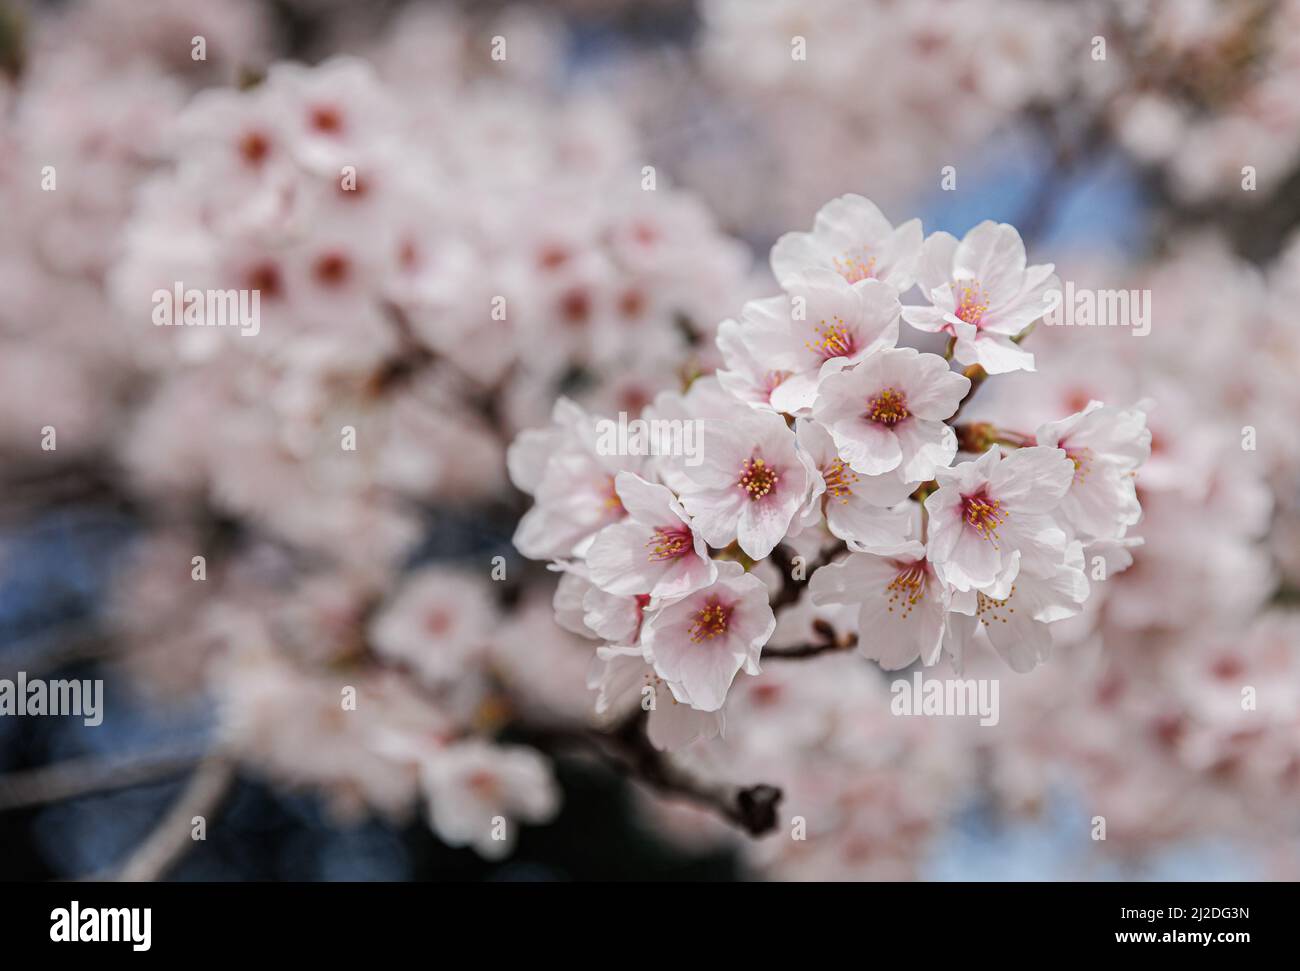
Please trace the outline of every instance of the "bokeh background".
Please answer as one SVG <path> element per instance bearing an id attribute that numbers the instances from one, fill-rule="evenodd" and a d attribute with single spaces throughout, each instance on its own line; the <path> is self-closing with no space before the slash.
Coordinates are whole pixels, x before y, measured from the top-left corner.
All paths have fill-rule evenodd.
<path id="1" fill-rule="evenodd" d="M 517 4 L 309 0 L 0 0 L 0 673 L 104 679 L 105 721 L 92 729 L 71 718 L 0 718 L 0 876 L 21 880 L 123 875 L 183 879 L 1290 879 L 1300 865 L 1300 619 L 1292 608 L 1300 575 L 1300 245 L 1300 3 L 1288 0 L 1126 2 L 1029 0 L 576 0 Z M 771 671 L 734 703 L 726 742 L 690 760 L 718 778 L 779 784 L 813 823 L 814 839 L 753 838 L 611 769 L 572 737 L 590 724 L 589 643 L 554 623 L 554 574 L 515 555 L 509 539 L 527 500 L 508 483 L 504 449 L 520 430 L 544 425 L 561 393 L 603 413 L 630 411 L 716 365 L 715 325 L 772 288 L 766 253 L 781 232 L 808 229 L 820 205 L 849 191 L 873 198 L 892 219 L 961 234 L 985 218 L 1016 224 L 1031 255 L 1081 286 L 1150 290 L 1152 328 L 1040 328 L 1031 339 L 1040 372 L 987 383 L 968 415 L 1032 427 L 1095 397 L 1119 404 L 1152 400 L 1153 459 L 1138 479 L 1145 515 L 1133 569 L 1107 582 L 1045 667 L 1022 677 L 1001 669 L 1002 723 L 888 717 L 886 677 L 857 658 L 816 659 Z M 262 289 L 262 335 L 152 326 L 150 293 L 173 285 Z M 465 846 L 451 817 L 486 770 L 513 778 L 518 840 L 504 859 Z M 794 643 L 813 613 L 798 603 L 777 632 Z M 359 688 L 358 716 L 338 717 L 340 685 Z M 210 816 L 207 840 L 189 840 L 191 810 Z M 343 425 L 357 429 L 357 452 L 337 447 Z M 512 308 L 506 322 L 484 312 L 498 295 Z M 356 192 L 337 191 L 344 168 L 356 170 Z M 1238 703 L 1244 685 L 1259 692 L 1255 711 Z"/>

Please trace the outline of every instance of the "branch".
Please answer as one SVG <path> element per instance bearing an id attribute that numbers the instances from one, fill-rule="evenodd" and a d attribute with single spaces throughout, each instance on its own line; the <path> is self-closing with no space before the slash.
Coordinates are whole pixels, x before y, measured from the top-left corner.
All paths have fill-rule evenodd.
<path id="1" fill-rule="evenodd" d="M 229 793 L 236 777 L 233 760 L 223 754 L 206 757 L 191 778 L 185 790 L 153 832 L 131 855 L 122 866 L 116 878 L 120 882 L 156 881 L 163 878 L 193 846 L 192 821 L 195 816 L 209 817 L 217 811 Z"/>
<path id="2" fill-rule="evenodd" d="M 96 756 L 73 759 L 47 766 L 0 776 L 0 811 L 36 806 L 92 794 L 152 783 L 183 773 L 199 759 L 200 755 L 191 749 L 169 749 L 145 754 L 106 759 Z"/>
<path id="3" fill-rule="evenodd" d="M 856 646 L 858 639 L 856 634 L 850 634 L 841 639 L 832 638 L 823 642 L 812 642 L 790 647 L 764 647 L 760 658 L 764 660 L 771 659 L 801 659 L 815 656 L 826 653 L 836 653 L 852 649 Z"/>
<path id="4" fill-rule="evenodd" d="M 609 732 L 581 729 L 530 730 L 530 742 L 545 750 L 565 746 L 578 747 L 594 753 L 621 773 L 642 783 L 661 794 L 682 798 L 715 813 L 755 837 L 771 832 L 777 825 L 777 807 L 784 794 L 779 788 L 765 784 L 742 786 L 702 780 L 675 763 L 668 755 L 654 748 L 645 732 L 645 713 L 639 711 Z"/>

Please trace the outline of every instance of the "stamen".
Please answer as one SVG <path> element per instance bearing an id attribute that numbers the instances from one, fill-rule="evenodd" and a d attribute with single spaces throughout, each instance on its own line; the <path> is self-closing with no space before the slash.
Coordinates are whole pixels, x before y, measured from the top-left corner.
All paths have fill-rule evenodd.
<path id="1" fill-rule="evenodd" d="M 998 528 L 1008 519 L 1008 513 L 1002 509 L 999 501 L 988 497 L 986 493 L 982 492 L 975 495 L 963 497 L 963 515 L 967 523 L 980 533 L 982 538 L 989 539 L 995 543 L 998 537 Z"/>
<path id="2" fill-rule="evenodd" d="M 649 551 L 648 559 L 652 561 L 660 561 L 680 558 L 693 550 L 693 543 L 690 531 L 685 525 L 679 528 L 663 527 L 655 527 L 653 536 L 646 542 L 646 547 Z"/>
<path id="3" fill-rule="evenodd" d="M 1014 583 L 1005 599 L 996 599 L 977 591 L 977 598 L 976 619 L 987 626 L 994 622 L 1008 623 L 1008 615 L 1015 613 L 1015 608 L 1008 606 L 1016 591 Z"/>
<path id="4" fill-rule="evenodd" d="M 715 597 L 712 597 L 700 608 L 690 629 L 690 637 L 693 644 L 708 640 L 726 633 L 733 607 L 724 605 Z"/>
<path id="5" fill-rule="evenodd" d="M 957 300 L 954 314 L 964 322 L 979 327 L 985 314 L 989 310 L 988 296 L 977 280 L 969 283 L 956 287 Z"/>
<path id="6" fill-rule="evenodd" d="M 850 283 L 855 283 L 865 279 L 874 278 L 875 257 L 867 257 L 865 251 L 860 249 L 856 254 L 852 251 L 846 252 L 843 259 L 836 257 L 832 259 L 832 266 Z"/>
<path id="7" fill-rule="evenodd" d="M 823 318 L 814 328 L 818 338 L 811 342 L 805 342 L 805 346 L 825 359 L 851 355 L 856 349 L 856 337 L 841 317 L 835 316 L 829 325 Z"/>
<path id="8" fill-rule="evenodd" d="M 907 407 L 906 396 L 901 392 L 893 388 L 889 388 L 870 398 L 864 416 L 868 420 L 888 426 L 892 426 L 910 417 L 911 414 Z"/>
<path id="9" fill-rule="evenodd" d="M 1075 469 L 1073 483 L 1078 484 L 1085 481 L 1092 465 L 1093 453 L 1089 448 L 1073 449 L 1065 449 L 1067 456 L 1073 464 Z"/>
<path id="10" fill-rule="evenodd" d="M 826 493 L 828 497 L 836 499 L 846 504 L 852 493 L 852 487 L 858 481 L 859 477 L 843 460 L 835 458 L 828 467 L 821 471 L 826 485 Z"/>
<path id="11" fill-rule="evenodd" d="M 773 492 L 779 481 L 779 476 L 773 468 L 765 463 L 762 457 L 744 461 L 737 485 L 746 491 L 751 501 L 758 501 Z"/>
<path id="12" fill-rule="evenodd" d="M 925 597 L 927 576 L 923 563 L 917 562 L 903 568 L 885 588 L 889 596 L 887 609 L 891 614 L 897 605 L 901 611 L 900 619 L 906 619 Z"/>

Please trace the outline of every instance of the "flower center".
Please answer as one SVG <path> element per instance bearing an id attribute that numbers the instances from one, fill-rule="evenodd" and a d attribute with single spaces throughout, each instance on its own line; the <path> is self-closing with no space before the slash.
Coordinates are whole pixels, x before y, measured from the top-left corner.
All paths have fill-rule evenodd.
<path id="1" fill-rule="evenodd" d="M 763 389 L 766 393 L 769 399 L 774 390 L 778 387 L 790 376 L 790 372 L 781 370 L 771 370 L 765 374 L 763 384 Z"/>
<path id="2" fill-rule="evenodd" d="M 826 487 L 826 493 L 828 497 L 837 499 L 842 503 L 847 503 L 853 487 L 860 477 L 843 460 L 836 458 L 822 472 Z"/>
<path id="3" fill-rule="evenodd" d="M 661 561 L 679 558 L 685 555 L 693 549 L 692 537 L 689 529 L 684 525 L 680 527 L 655 527 L 653 536 L 647 541 L 646 546 L 649 551 L 648 559 L 652 561 Z"/>
<path id="4" fill-rule="evenodd" d="M 987 294 L 977 280 L 957 286 L 956 293 L 958 297 L 954 313 L 957 317 L 966 323 L 979 327 L 985 314 L 989 307 Z"/>
<path id="5" fill-rule="evenodd" d="M 868 420 L 881 424 L 892 426 L 910 417 L 905 394 L 893 388 L 888 388 L 869 399 L 864 417 Z"/>
<path id="6" fill-rule="evenodd" d="M 832 266 L 850 283 L 855 283 L 865 279 L 874 278 L 875 257 L 868 257 L 863 249 L 856 251 L 847 251 L 842 259 L 838 257 L 832 258 Z"/>
<path id="7" fill-rule="evenodd" d="M 977 591 L 976 619 L 987 626 L 995 622 L 1008 623 L 1008 615 L 1015 613 L 1015 608 L 1008 606 L 1016 591 L 1016 585 L 1013 584 L 1007 597 L 999 600 Z"/>
<path id="8" fill-rule="evenodd" d="M 925 597 L 927 577 L 924 564 L 918 561 L 904 566 L 885 588 L 888 598 L 887 610 L 892 614 L 897 606 L 900 612 L 900 619 L 906 619 Z"/>
<path id="9" fill-rule="evenodd" d="M 835 316 L 829 324 L 823 319 L 814 327 L 817 337 L 816 341 L 805 342 L 805 346 L 825 359 L 851 355 L 856 349 L 856 337 L 841 317 Z"/>
<path id="10" fill-rule="evenodd" d="M 1085 481 L 1092 464 L 1093 456 L 1091 449 L 1085 448 L 1075 449 L 1065 448 L 1066 454 L 1074 466 L 1075 470 L 1073 482 L 1079 484 Z"/>
<path id="11" fill-rule="evenodd" d="M 982 491 L 976 495 L 963 497 L 963 515 L 966 522 L 981 534 L 982 538 L 996 540 L 998 528 L 1007 520 L 1008 514 L 1001 506 L 1000 502 L 987 496 L 986 492 Z"/>
<path id="12" fill-rule="evenodd" d="M 698 643 L 712 639 L 726 633 L 733 607 L 722 604 L 717 598 L 711 598 L 696 612 L 696 617 L 690 628 L 690 638 L 693 643 Z"/>
<path id="13" fill-rule="evenodd" d="M 758 501 L 773 492 L 779 481 L 779 476 L 776 471 L 761 458 L 755 458 L 744 461 L 737 485 L 747 493 L 751 501 Z"/>

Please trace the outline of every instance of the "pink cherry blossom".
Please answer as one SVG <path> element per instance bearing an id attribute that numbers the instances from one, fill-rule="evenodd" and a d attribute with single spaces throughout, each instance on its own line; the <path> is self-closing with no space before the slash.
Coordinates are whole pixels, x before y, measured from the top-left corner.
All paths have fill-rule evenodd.
<path id="1" fill-rule="evenodd" d="M 947 584 L 941 580 L 927 558 L 925 546 L 912 540 L 881 554 L 855 553 L 819 569 L 810 580 L 811 597 L 815 604 L 846 604 L 858 606 L 859 654 L 878 662 L 886 670 L 898 670 L 919 660 L 928 666 L 937 662 L 944 642 L 951 594 Z"/>
<path id="2" fill-rule="evenodd" d="M 886 284 L 872 280 L 853 285 L 831 269 L 811 268 L 787 281 L 787 294 L 748 302 L 744 308 L 738 336 L 751 357 L 775 373 L 787 375 L 770 391 L 770 402 L 777 411 L 796 413 L 811 407 L 819 380 L 824 376 L 859 361 L 878 348 L 894 346 L 897 342 L 900 310 L 896 292 Z M 728 365 L 744 370 L 744 357 Z"/>
<path id="3" fill-rule="evenodd" d="M 980 364 L 990 375 L 1034 367 L 1034 356 L 1011 341 L 1044 315 L 1046 293 L 1060 287 L 1052 264 L 1027 266 L 1025 249 L 1018 232 L 1010 225 L 984 221 L 972 229 L 961 241 L 946 232 L 936 232 L 925 241 L 919 274 L 920 287 L 932 306 L 903 308 L 903 318 L 918 330 L 946 333 L 955 338 L 955 359 L 964 365 Z"/>
<path id="4" fill-rule="evenodd" d="M 1048 569 L 1061 558 L 1067 538 L 1053 515 L 1073 480 L 1074 467 L 1062 450 L 1039 446 L 1017 449 L 1003 459 L 1000 449 L 992 448 L 975 460 L 936 472 L 939 488 L 924 501 L 929 518 L 929 556 L 940 576 L 959 591 L 989 590 L 1009 584 L 1021 566 Z"/>
<path id="5" fill-rule="evenodd" d="M 1075 467 L 1074 477 L 1058 511 L 1061 518 L 1081 539 L 1120 539 L 1141 517 L 1141 508 L 1136 495 L 1135 471 L 1149 458 L 1151 434 L 1146 427 L 1146 415 L 1139 409 L 1121 410 L 1093 401 L 1084 410 L 1059 421 L 1046 423 L 1038 428 L 1034 438 L 1040 446 L 1062 448 Z"/>
<path id="6" fill-rule="evenodd" d="M 955 591 L 952 598 L 951 637 L 947 646 L 958 671 L 972 644 L 982 641 L 988 643 L 1015 672 L 1026 672 L 1048 658 L 1052 644 L 1051 624 L 1077 614 L 1089 594 L 1089 584 L 1083 572 L 1084 560 L 1081 544 L 1074 542 L 1065 549 L 1061 563 L 1040 573 L 1021 569 L 1003 596 L 990 595 L 978 590 Z"/>
<path id="7" fill-rule="evenodd" d="M 623 717 L 639 708 L 648 712 L 646 724 L 647 736 L 655 748 L 676 752 L 696 742 L 718 737 L 724 729 L 725 719 L 723 710 L 705 711 L 679 701 L 664 680 L 646 660 L 641 648 L 606 646 L 598 649 L 588 673 L 588 687 L 598 692 L 595 707 L 597 715 L 609 719 Z"/>
<path id="8" fill-rule="evenodd" d="M 788 287 L 803 271 L 813 267 L 831 268 L 853 284 L 870 279 L 881 280 L 901 294 L 913 287 L 923 239 L 920 220 L 912 219 L 894 228 L 871 200 L 851 194 L 830 201 L 819 210 L 811 233 L 790 232 L 783 235 L 772 248 L 771 261 L 773 272 L 781 284 Z"/>
<path id="9" fill-rule="evenodd" d="M 586 563 L 593 584 L 609 593 L 622 596 L 645 594 L 654 602 L 684 596 L 716 580 L 716 568 L 701 537 L 694 531 L 684 510 L 668 488 L 647 481 L 629 472 L 620 472 L 615 481 L 616 492 L 627 514 L 625 521 L 606 527 L 597 534 L 586 554 Z"/>
<path id="10" fill-rule="evenodd" d="M 837 450 L 831 435 L 821 424 L 801 418 L 796 424 L 796 439 L 817 469 L 820 479 L 814 483 L 804 524 L 813 525 L 824 516 L 827 528 L 832 535 L 847 542 L 851 549 L 872 551 L 879 547 L 892 548 L 905 541 L 912 527 L 912 517 L 904 502 L 913 490 L 913 485 L 895 474 L 872 476 L 855 472 Z"/>
<path id="11" fill-rule="evenodd" d="M 733 420 L 705 419 L 701 463 L 697 467 L 686 466 L 683 472 L 689 481 L 683 485 L 681 500 L 696 529 L 712 547 L 722 548 L 736 540 L 747 555 L 757 559 L 765 558 L 783 538 L 804 505 L 817 474 L 808 456 L 797 446 L 795 435 L 778 414 L 753 410 L 736 403 Z"/>
<path id="12" fill-rule="evenodd" d="M 666 606 L 646 618 L 641 643 L 656 672 L 667 682 L 675 699 L 707 712 L 720 709 L 735 676 L 743 668 L 747 674 L 759 674 L 759 654 L 777 625 L 764 583 L 733 562 L 719 562 L 717 580 L 710 586 Z"/>
<path id="13" fill-rule="evenodd" d="M 872 476 L 894 473 L 905 482 L 919 482 L 932 478 L 936 469 L 949 465 L 957 450 L 956 434 L 942 421 L 952 415 L 971 386 L 968 378 L 951 370 L 947 362 L 937 355 L 922 354 L 911 348 L 884 349 L 867 356 L 857 367 L 826 376 L 819 385 L 812 416 L 829 430 L 842 457 L 854 471 Z"/>

